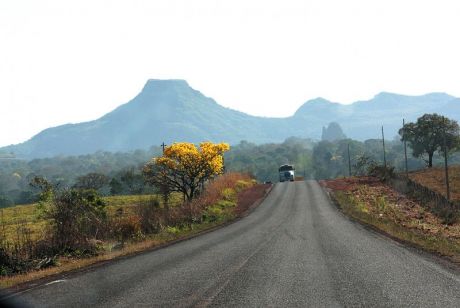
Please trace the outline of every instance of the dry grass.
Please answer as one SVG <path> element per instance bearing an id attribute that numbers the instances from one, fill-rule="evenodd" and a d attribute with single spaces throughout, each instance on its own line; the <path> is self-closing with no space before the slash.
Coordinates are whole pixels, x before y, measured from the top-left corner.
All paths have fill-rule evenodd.
<path id="1" fill-rule="evenodd" d="M 47 221 L 40 217 L 36 204 L 31 204 L 27 205 L 19 205 L 2 209 L 0 209 L 0 232 L 5 235 L 6 239 L 10 241 L 14 241 L 19 227 L 27 227 L 31 232 L 32 238 L 36 239 L 40 237 L 45 230 L 47 223 Z M 125 195 L 123 196 L 111 196 L 103 198 L 107 205 L 106 209 L 109 216 L 114 217 L 119 209 L 122 208 L 122 215 L 127 217 L 130 216 L 135 215 L 136 207 L 139 203 L 148 202 L 153 198 L 158 197 L 155 195 Z M 171 205 L 178 205 L 182 199 L 181 194 L 173 193 L 171 200 Z"/>
<path id="2" fill-rule="evenodd" d="M 252 180 L 249 176 L 235 173 L 229 173 L 216 179 L 207 185 L 206 193 L 194 201 L 198 217 L 203 214 L 199 210 L 206 212 L 210 208 L 221 208 L 216 220 L 198 220 L 190 224 L 167 227 L 162 229 L 158 233 L 147 235 L 126 242 L 121 250 L 113 251 L 113 247 L 119 243 L 114 240 L 101 242 L 104 248 L 100 255 L 82 258 L 72 257 L 59 257 L 57 266 L 8 277 L 0 277 L 0 287 L 11 287 L 29 281 L 60 273 L 85 267 L 89 265 L 127 255 L 131 255 L 173 241 L 189 236 L 227 222 L 237 216 L 241 210 L 239 204 L 244 201 L 239 199 L 239 195 L 244 194 L 259 198 L 266 190 L 266 185 L 262 185 L 263 189 Z M 138 217 L 136 210 L 136 204 L 143 202 L 150 202 L 154 196 L 118 196 L 106 198 L 109 215 L 119 217 L 113 221 Z M 3 214 L 10 227 L 17 225 L 19 220 L 26 220 L 39 231 L 47 224 L 37 216 L 34 205 L 30 205 L 7 209 Z M 173 200 L 172 216 L 176 215 L 189 217 L 188 207 L 179 206 L 182 195 L 175 195 Z M 123 207 L 122 215 L 116 210 Z M 250 189 L 254 193 L 246 194 Z M 14 236 L 9 238 L 14 241 Z"/>
<path id="3" fill-rule="evenodd" d="M 207 185 L 206 190 L 204 194 L 194 201 L 195 204 L 202 208 L 210 206 L 217 203 L 222 197 L 222 193 L 227 189 L 235 189 L 235 191 L 241 190 L 250 186 L 253 180 L 251 179 L 249 175 L 245 174 L 229 172 L 224 175 L 219 177 L 212 181 Z"/>
<path id="4" fill-rule="evenodd" d="M 460 262 L 460 222 L 449 226 L 442 223 L 442 219 L 434 215 L 419 204 L 405 197 L 382 183 L 371 178 L 349 178 L 323 181 L 320 183 L 330 191 L 345 213 L 363 222 L 374 226 L 397 238 L 424 248 L 427 250 L 451 257 L 455 262 Z"/>
<path id="5" fill-rule="evenodd" d="M 133 255 L 139 252 L 154 248 L 168 242 L 192 235 L 192 234 L 202 230 L 200 229 L 195 229 L 194 232 L 185 235 L 183 234 L 179 234 L 175 236 L 166 232 L 151 237 L 139 242 L 128 243 L 121 250 L 110 251 L 110 250 L 103 254 L 97 256 L 85 258 L 78 258 L 60 257 L 58 260 L 59 266 L 51 267 L 18 275 L 0 278 L 0 288 L 7 288 L 26 282 L 70 271 L 79 269 L 98 263 L 114 259 L 123 256 Z"/>
<path id="6" fill-rule="evenodd" d="M 17 235 L 17 231 L 19 227 L 24 227 L 28 228 L 31 232 L 31 237 L 35 239 L 39 238 L 44 230 L 44 229 L 47 224 L 46 220 L 40 218 L 35 205 L 25 205 L 23 206 L 18 206 L 2 209 L 0 209 L 0 231 L 2 235 L 6 240 L 13 241 Z"/>
<path id="7" fill-rule="evenodd" d="M 446 188 L 445 175 L 444 168 L 434 167 L 409 173 L 409 177 L 414 181 L 424 186 L 445 196 L 447 195 Z M 451 194 L 451 200 L 460 200 L 460 166 L 449 166 L 449 182 Z"/>

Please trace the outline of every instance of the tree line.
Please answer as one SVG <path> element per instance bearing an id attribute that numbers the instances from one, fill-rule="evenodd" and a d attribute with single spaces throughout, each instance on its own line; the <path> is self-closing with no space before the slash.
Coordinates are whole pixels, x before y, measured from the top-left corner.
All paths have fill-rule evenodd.
<path id="1" fill-rule="evenodd" d="M 39 191 L 29 183 L 37 176 L 45 178 L 54 185 L 65 187 L 75 187 L 94 189 L 104 195 L 141 194 L 154 192 L 155 188 L 147 182 L 142 170 L 152 157 L 159 157 L 163 154 L 160 146 L 146 150 L 139 150 L 127 153 L 98 152 L 90 155 L 58 157 L 27 161 L 11 159 L 0 160 L 0 207 L 35 202 L 38 198 Z M 280 143 L 258 144 L 242 141 L 225 153 L 223 162 L 226 171 L 241 171 L 250 173 L 260 182 L 277 181 L 277 168 L 286 163 L 295 165 L 297 175 L 310 179 L 321 179 L 349 176 L 350 162 L 352 175 L 364 174 L 369 165 L 383 164 L 384 155 L 381 138 L 358 141 L 347 138 L 334 123 L 335 135 L 323 128 L 325 140 L 317 141 L 303 138 L 291 137 Z M 435 114 L 426 114 L 413 123 L 408 123 L 397 132 L 391 140 L 385 140 L 385 157 L 388 165 L 393 166 L 396 171 L 405 171 L 404 139 L 408 145 L 408 157 L 407 164 L 409 171 L 442 164 L 443 158 L 444 140 L 448 151 L 450 164 L 460 164 L 460 159 L 457 122 Z M 161 186 L 157 185 L 156 192 L 161 191 Z"/>

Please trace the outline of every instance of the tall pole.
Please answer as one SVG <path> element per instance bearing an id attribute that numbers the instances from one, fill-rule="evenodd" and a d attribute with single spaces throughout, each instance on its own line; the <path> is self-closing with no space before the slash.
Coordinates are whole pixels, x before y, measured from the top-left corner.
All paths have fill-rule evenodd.
<path id="1" fill-rule="evenodd" d="M 164 154 L 165 149 L 166 145 L 163 141 L 161 145 L 163 154 Z"/>
<path id="2" fill-rule="evenodd" d="M 444 154 L 445 176 L 447 195 L 447 199 L 450 200 L 450 196 L 449 177 L 448 172 L 447 155 L 447 151 L 446 132 L 446 128 L 445 117 L 444 120 L 444 125 L 445 123 L 443 139 L 444 147 Z"/>
<path id="3" fill-rule="evenodd" d="M 407 144 L 405 136 L 405 120 L 403 117 L 403 137 L 404 147 L 405 163 L 405 169 L 406 177 L 408 177 L 408 168 L 407 151 Z"/>
<path id="4" fill-rule="evenodd" d="M 351 176 L 351 165 L 350 150 L 350 145 L 348 142 L 348 149 L 347 147 L 348 157 L 348 161 L 349 173 L 350 178 Z"/>
<path id="5" fill-rule="evenodd" d="M 386 169 L 387 165 L 386 160 L 385 145 L 385 140 L 384 135 L 383 124 L 381 129 L 382 133 L 382 137 L 383 153 L 384 166 Z"/>

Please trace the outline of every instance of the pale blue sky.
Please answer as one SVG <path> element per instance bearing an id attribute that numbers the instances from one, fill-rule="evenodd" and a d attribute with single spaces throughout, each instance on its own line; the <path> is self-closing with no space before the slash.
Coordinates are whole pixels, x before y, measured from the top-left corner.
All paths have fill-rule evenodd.
<path id="1" fill-rule="evenodd" d="M 460 96 L 459 74 L 460 70 L 460 41 L 457 36 L 460 26 L 460 1 L 332 0 L 301 1 L 289 0 L 234 0 L 220 1 L 216 0 L 74 1 L 2 0 L 0 4 L 0 146 L 25 141 L 43 129 L 65 123 L 92 120 L 128 101 L 138 93 L 148 78 L 185 78 L 190 85 L 223 105 L 255 115 L 270 116 L 290 116 L 306 100 L 321 96 L 330 100 L 346 103 L 370 98 L 382 91 L 410 94 L 421 94 L 435 91 Z"/>

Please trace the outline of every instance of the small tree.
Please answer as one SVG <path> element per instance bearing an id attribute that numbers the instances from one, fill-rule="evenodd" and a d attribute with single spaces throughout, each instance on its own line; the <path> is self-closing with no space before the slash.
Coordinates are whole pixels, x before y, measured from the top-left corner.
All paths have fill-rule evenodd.
<path id="1" fill-rule="evenodd" d="M 377 166 L 378 166 L 377 162 L 370 156 L 365 154 L 360 155 L 356 157 L 356 162 L 353 166 L 356 175 L 360 176 L 363 175 L 369 175 L 370 172 Z"/>
<path id="2" fill-rule="evenodd" d="M 122 171 L 120 177 L 121 184 L 125 187 L 126 187 L 126 191 L 130 194 L 141 194 L 144 189 L 144 185 L 145 185 L 143 176 L 140 170 L 136 168 L 132 167 L 131 167 Z"/>
<path id="3" fill-rule="evenodd" d="M 109 183 L 110 189 L 110 194 L 113 195 L 117 195 L 122 193 L 123 191 L 123 186 L 121 182 L 115 178 L 112 178 Z"/>
<path id="4" fill-rule="evenodd" d="M 229 145 L 225 143 L 215 144 L 208 142 L 204 142 L 200 144 L 199 150 L 193 143 L 175 143 L 165 148 L 163 156 L 153 159 L 144 166 L 143 171 L 144 176 L 147 182 L 169 192 L 182 192 L 188 201 L 192 200 L 201 189 L 204 182 L 218 174 L 222 173 L 223 169 L 223 153 L 229 150 Z"/>
<path id="5" fill-rule="evenodd" d="M 407 141 L 410 147 L 412 148 L 414 157 L 420 157 L 425 160 L 428 167 L 431 168 L 433 163 L 433 156 L 436 151 L 443 151 L 444 137 L 447 148 L 450 150 L 457 148 L 460 144 L 459 130 L 460 131 L 458 123 L 443 116 L 433 113 L 435 114 L 426 114 L 421 117 L 414 123 L 407 123 L 399 130 L 399 134 L 401 137 L 401 141 Z M 428 160 L 423 157 L 426 153 Z"/>
<path id="6" fill-rule="evenodd" d="M 70 189 L 64 189 L 60 190 L 45 179 L 40 177 L 34 177 L 31 182 L 31 185 L 41 190 L 39 202 L 37 206 L 40 213 L 50 224 L 50 230 L 47 234 L 50 238 L 53 246 L 51 248 L 57 253 L 65 252 L 72 253 L 94 253 L 97 248 L 91 240 L 100 238 L 105 231 L 107 216 L 104 202 L 96 190 Z"/>
<path id="7" fill-rule="evenodd" d="M 82 252 L 89 253 L 94 249 L 91 239 L 98 239 L 102 234 L 107 216 L 104 202 L 100 197 L 95 190 L 72 190 L 64 190 L 55 194 L 52 204 L 47 213 L 48 218 L 51 218 L 53 234 L 53 239 L 58 249 L 71 252 L 78 250 Z"/>

